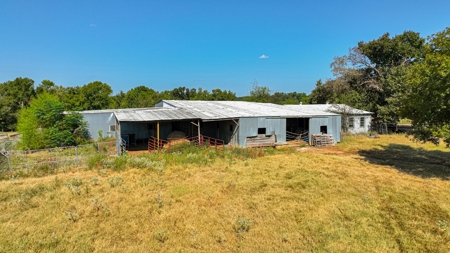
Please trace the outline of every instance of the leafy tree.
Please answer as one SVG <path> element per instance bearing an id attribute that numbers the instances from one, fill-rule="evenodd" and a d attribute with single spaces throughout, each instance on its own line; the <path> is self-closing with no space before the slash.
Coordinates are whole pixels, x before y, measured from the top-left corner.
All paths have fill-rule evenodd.
<path id="1" fill-rule="evenodd" d="M 49 80 L 43 80 L 36 88 L 36 94 L 38 95 L 43 93 L 47 93 L 57 95 L 59 98 L 62 94 L 61 95 L 63 88 L 62 86 L 58 86 L 53 82 Z"/>
<path id="2" fill-rule="evenodd" d="M 80 91 L 83 99 L 81 105 L 84 110 L 98 110 L 105 109 L 109 108 L 110 104 L 110 96 L 113 92 L 111 88 L 108 84 L 99 81 L 95 81 L 82 86 Z"/>
<path id="3" fill-rule="evenodd" d="M 113 109 L 121 108 L 125 108 L 127 106 L 124 103 L 124 98 L 125 100 L 126 93 L 125 93 L 121 90 L 120 92 L 115 95 L 111 97 L 111 102 L 110 107 Z"/>
<path id="4" fill-rule="evenodd" d="M 66 110 L 70 111 L 71 110 L 81 110 L 83 109 L 83 105 L 85 98 L 83 98 L 83 93 L 82 95 L 81 87 L 77 86 L 73 87 L 65 87 L 62 92 L 61 101 L 64 105 Z"/>
<path id="5" fill-rule="evenodd" d="M 253 102 L 270 102 L 270 99 L 273 92 L 267 87 L 263 86 L 259 86 L 257 81 L 255 79 L 252 83 L 252 89 L 250 92 L 249 96 L 244 97 L 243 100 Z"/>
<path id="6" fill-rule="evenodd" d="M 310 103 L 341 103 L 344 99 L 351 106 L 374 112 L 377 120 L 383 122 L 397 122 L 399 118 L 399 98 L 406 85 L 404 77 L 408 68 L 421 60 L 423 56 L 425 47 L 425 40 L 418 35 L 420 34 L 411 31 L 407 31 L 391 38 L 388 32 L 379 38 L 368 42 L 359 42 L 357 47 L 350 49 L 348 55 L 340 57 L 336 57 L 330 65 L 335 78 L 328 80 L 324 83 L 319 81 L 310 96 Z"/>
<path id="7" fill-rule="evenodd" d="M 291 92 L 287 93 L 281 92 L 274 92 L 271 97 L 270 100 L 271 103 L 280 104 L 297 104 L 301 103 L 306 104 L 308 103 L 308 96 L 304 93 Z"/>
<path id="8" fill-rule="evenodd" d="M 1 91 L 0 94 L 0 127 L 1 131 L 9 130 L 14 129 L 14 128 L 16 121 L 16 117 L 14 117 L 15 112 L 14 114 L 13 102 L 11 98 L 7 96 L 1 94 Z"/>
<path id="9" fill-rule="evenodd" d="M 405 89 L 405 94 L 401 99 L 402 106 L 401 111 L 402 116 L 412 120 L 414 131 L 414 136 L 417 140 L 428 141 L 438 144 L 442 137 L 448 146 L 450 146 L 450 28 L 446 28 L 444 31 L 434 34 L 428 38 L 428 44 L 427 53 L 424 59 L 418 64 L 416 64 L 409 68 L 406 75 L 407 89 Z"/>
<path id="10" fill-rule="evenodd" d="M 191 89 L 184 87 L 180 87 L 173 89 L 170 93 L 170 95 L 171 99 L 180 100 L 191 100 L 191 98 L 195 98 L 197 94 L 196 90 L 195 88 Z"/>
<path id="11" fill-rule="evenodd" d="M 21 108 L 27 107 L 31 98 L 35 96 L 34 83 L 32 79 L 19 77 L 12 81 L 8 81 L 4 83 L 0 84 L 0 96 L 1 100 L 0 105 L 0 123 L 2 129 L 12 130 L 16 128 L 18 112 Z"/>
<path id="12" fill-rule="evenodd" d="M 63 114 L 64 109 L 64 105 L 60 102 L 56 96 L 46 93 L 42 93 L 35 99 L 31 103 L 29 108 L 23 108 L 20 112 L 20 116 L 18 122 L 18 130 L 22 137 L 19 147 L 23 149 L 34 149 L 47 148 L 59 146 L 71 146 L 86 142 L 89 138 L 86 122 L 83 121 L 82 115 L 77 113 Z"/>
<path id="13" fill-rule="evenodd" d="M 203 90 L 202 88 L 198 88 L 198 91 L 194 90 L 196 89 L 192 89 L 191 88 L 192 92 L 190 92 L 190 100 L 211 100 L 212 96 L 212 94 L 207 90 Z M 196 92 L 193 92 L 194 91 Z"/>
<path id="14" fill-rule="evenodd" d="M 219 89 L 218 88 L 212 90 L 208 100 L 217 101 L 233 101 L 237 100 L 236 93 L 232 92 L 229 89 L 228 91 Z M 200 91 L 200 88 L 199 89 Z"/>
<path id="15" fill-rule="evenodd" d="M 122 105 L 126 108 L 138 108 L 153 107 L 158 101 L 158 93 L 152 89 L 149 88 L 145 86 L 139 86 L 137 87 L 132 89 L 127 92 L 124 97 Z"/>

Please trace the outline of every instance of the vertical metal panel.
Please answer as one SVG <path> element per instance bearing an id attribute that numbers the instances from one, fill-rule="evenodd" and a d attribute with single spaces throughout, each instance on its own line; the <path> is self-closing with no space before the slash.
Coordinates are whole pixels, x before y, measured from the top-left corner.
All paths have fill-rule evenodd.
<path id="1" fill-rule="evenodd" d="M 336 143 L 341 141 L 340 134 L 341 136 L 341 116 L 339 115 L 335 115 L 337 116 L 329 116 L 329 124 L 327 128 L 329 133 L 333 135 L 333 138 L 335 142 Z"/>
<path id="2" fill-rule="evenodd" d="M 268 118 L 270 119 L 265 119 L 266 130 L 266 134 L 268 135 L 275 134 L 276 136 L 276 141 L 277 143 L 281 143 L 286 142 L 286 119 L 284 118 L 279 118 L 273 119 L 275 118 Z"/>
<path id="3" fill-rule="evenodd" d="M 120 131 L 121 127 L 120 120 L 119 122 L 116 118 L 116 147 L 117 155 L 121 155 L 121 136 Z"/>
<path id="4" fill-rule="evenodd" d="M 335 137 L 335 141 L 337 142 L 341 142 L 342 123 L 342 119 L 341 115 L 337 115 L 339 116 L 334 116 L 335 121 L 334 126 L 336 129 L 336 136 L 338 137 Z"/>
<path id="5" fill-rule="evenodd" d="M 321 133 L 320 128 L 322 126 L 327 126 L 327 131 L 328 129 L 328 118 L 311 118 L 310 121 L 310 128 L 309 130 L 310 134 L 319 134 Z"/>
<path id="6" fill-rule="evenodd" d="M 114 132 L 110 132 L 110 125 L 116 125 L 115 115 L 111 112 L 106 112 L 104 113 L 87 113 L 85 114 L 81 113 L 83 116 L 85 121 L 87 121 L 88 125 L 89 133 L 91 137 L 92 138 L 96 140 L 99 137 L 98 132 L 101 130 L 103 133 L 103 137 L 114 137 L 115 133 Z"/>
<path id="7" fill-rule="evenodd" d="M 309 136 L 310 141 L 311 139 L 311 135 L 314 134 L 319 134 L 321 133 L 320 128 L 322 126 L 326 126 L 327 128 L 327 133 L 333 135 L 333 138 L 336 143 L 341 141 L 340 135 L 341 127 L 341 118 L 340 114 L 335 116 L 330 116 L 322 118 L 312 118 L 310 119 Z"/>
<path id="8" fill-rule="evenodd" d="M 239 146 L 246 147 L 246 137 L 252 137 L 257 136 L 258 132 L 258 128 L 266 128 L 266 134 L 268 135 L 275 134 L 276 138 L 276 142 L 279 143 L 286 142 L 286 118 L 268 118 L 270 119 L 262 117 L 258 118 L 240 118 L 239 122 L 240 126 L 239 131 L 239 141 L 238 139 Z"/>
<path id="9" fill-rule="evenodd" d="M 240 125 L 239 130 L 239 134 L 238 145 L 244 147 L 246 146 L 246 138 L 248 137 L 257 136 L 258 126 L 258 118 L 240 118 L 239 123 Z"/>

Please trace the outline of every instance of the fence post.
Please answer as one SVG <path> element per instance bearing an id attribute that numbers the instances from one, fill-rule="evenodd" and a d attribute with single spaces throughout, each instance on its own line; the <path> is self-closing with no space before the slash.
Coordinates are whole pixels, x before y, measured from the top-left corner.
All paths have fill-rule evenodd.
<path id="1" fill-rule="evenodd" d="M 78 153 L 77 146 L 75 146 L 76 161 L 76 167 L 78 167 Z"/>
<path id="2" fill-rule="evenodd" d="M 11 170 L 10 165 L 10 161 L 9 156 L 7 156 L 7 160 L 8 172 L 12 171 Z"/>

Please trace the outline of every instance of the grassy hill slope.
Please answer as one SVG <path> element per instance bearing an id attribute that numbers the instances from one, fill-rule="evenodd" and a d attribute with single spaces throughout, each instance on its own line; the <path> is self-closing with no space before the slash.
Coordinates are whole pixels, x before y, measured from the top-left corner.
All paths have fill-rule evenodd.
<path id="1" fill-rule="evenodd" d="M 127 159 L 127 168 L 121 171 L 110 169 L 106 161 L 85 170 L 74 170 L 38 178 L 20 178 L 0 182 L 0 252 L 152 252 L 156 251 L 173 252 L 231 252 L 450 252 L 450 152 L 442 147 L 413 143 L 403 136 L 393 135 L 375 139 L 359 136 L 345 138 L 343 143 L 329 148 L 304 148 L 297 151 L 289 150 L 259 157 L 240 159 L 218 154 L 214 150 L 198 152 L 192 151 L 170 155 L 150 155 Z"/>

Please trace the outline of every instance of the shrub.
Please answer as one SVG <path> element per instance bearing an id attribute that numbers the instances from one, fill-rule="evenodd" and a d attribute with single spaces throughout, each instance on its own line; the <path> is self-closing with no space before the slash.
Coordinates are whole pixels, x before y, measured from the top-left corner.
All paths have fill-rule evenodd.
<path id="1" fill-rule="evenodd" d="M 238 218 L 233 226 L 234 231 L 236 232 L 238 236 L 242 236 L 249 231 L 252 224 L 252 221 L 248 219 L 241 217 L 242 218 Z"/>
<path id="2" fill-rule="evenodd" d="M 88 168 L 91 169 L 98 167 L 102 164 L 102 161 L 107 157 L 103 154 L 97 153 L 96 154 L 88 159 Z"/>

